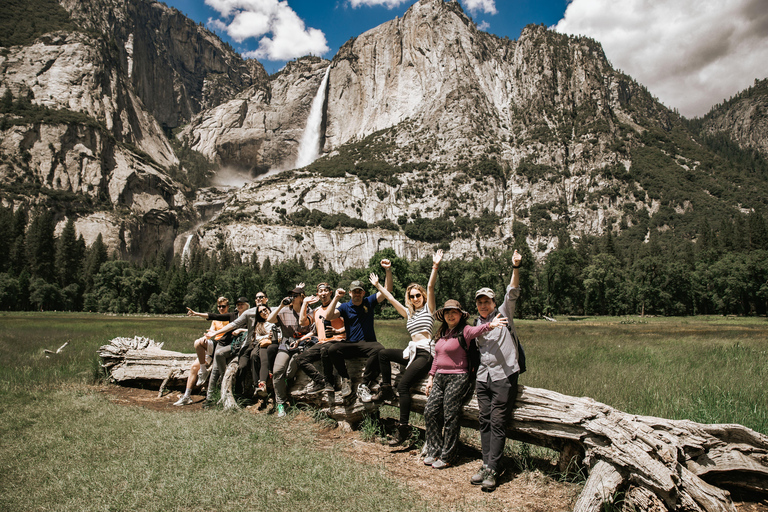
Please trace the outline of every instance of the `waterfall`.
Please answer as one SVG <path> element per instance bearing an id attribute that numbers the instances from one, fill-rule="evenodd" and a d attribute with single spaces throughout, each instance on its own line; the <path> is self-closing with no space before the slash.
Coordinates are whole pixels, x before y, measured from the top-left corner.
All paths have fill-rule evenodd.
<path id="1" fill-rule="evenodd" d="M 299 146 L 298 155 L 295 168 L 300 168 L 310 164 L 319 156 L 321 131 L 323 115 L 323 108 L 325 101 L 325 96 L 330 68 L 330 65 L 326 70 L 325 74 L 315 97 L 312 103 L 306 126 Z"/>
<path id="2" fill-rule="evenodd" d="M 189 260 L 189 248 L 194 234 L 193 234 L 188 235 L 188 236 L 182 252 L 182 256 L 181 258 L 182 264 L 188 264 Z"/>

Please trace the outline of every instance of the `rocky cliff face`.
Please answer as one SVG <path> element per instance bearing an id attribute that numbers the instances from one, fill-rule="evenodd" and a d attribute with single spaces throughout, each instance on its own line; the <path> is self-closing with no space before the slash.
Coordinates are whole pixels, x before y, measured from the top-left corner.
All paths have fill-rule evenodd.
<path id="1" fill-rule="evenodd" d="M 3 200 L 18 204 L 46 202 L 46 194 L 23 197 L 13 192 L 21 186 L 26 190 L 57 191 L 85 197 L 89 207 L 78 215 L 77 225 L 89 244 L 101 233 L 110 248 L 125 257 L 142 258 L 161 250 L 171 253 L 179 222 L 196 216 L 186 196 L 191 190 L 170 178 L 167 171 L 180 164 L 164 132 L 186 122 L 200 110 L 223 102 L 245 87 L 267 78 L 262 66 L 254 61 L 247 63 L 211 33 L 162 4 L 141 0 L 126 2 L 95 0 L 63 1 L 81 31 L 43 34 L 31 45 L 6 48 L 0 54 L 0 96 L 9 92 L 15 98 L 29 98 L 32 105 L 47 115 L 42 123 L 25 113 L 9 115 L 2 125 L 0 179 L 6 190 Z"/>
<path id="2" fill-rule="evenodd" d="M 703 130 L 708 133 L 725 132 L 743 148 L 751 148 L 760 152 L 763 156 L 768 157 L 768 79 L 756 80 L 754 85 L 723 104 L 715 107 L 703 118 Z"/>
<path id="3" fill-rule="evenodd" d="M 90 243 L 100 231 L 111 247 L 138 258 L 159 248 L 180 252 L 190 233 L 198 245 L 214 250 L 223 242 L 243 253 L 276 260 L 302 254 L 336 270 L 364 264 L 377 250 L 390 246 L 405 257 L 424 257 L 438 244 L 451 247 L 450 257 L 469 257 L 509 246 L 522 235 L 539 257 L 553 248 L 563 231 L 575 237 L 648 225 L 660 231 L 670 229 L 671 218 L 708 208 L 734 209 L 768 193 L 751 177 L 737 186 L 718 175 L 680 118 L 654 100 L 644 87 L 611 67 L 597 41 L 556 34 L 539 26 L 528 26 L 516 42 L 479 31 L 456 2 L 421 0 L 400 17 L 371 30 L 346 43 L 331 61 L 310 57 L 299 59 L 269 78 L 259 63 L 243 60 L 212 34 L 164 5 L 146 0 L 61 0 L 83 31 L 46 34 L 31 45 L 0 51 L 0 91 L 29 96 L 33 104 L 69 114 L 69 120 L 25 123 L 11 116 L 4 120 L 0 179 L 12 193 L 26 180 L 41 189 L 63 191 L 91 198 L 91 211 L 80 214 L 78 225 Z M 179 126 L 178 143 L 200 152 L 222 168 L 270 177 L 238 189 L 202 189 L 194 200 L 186 187 L 168 176 L 184 176 L 165 133 Z M 709 119 L 711 127 L 759 145 L 765 116 L 762 104 L 751 101 Z M 325 100 L 316 129 L 324 157 L 301 170 L 272 175 L 294 166 L 312 102 L 320 91 Z M 318 90 L 328 69 L 327 86 Z"/>

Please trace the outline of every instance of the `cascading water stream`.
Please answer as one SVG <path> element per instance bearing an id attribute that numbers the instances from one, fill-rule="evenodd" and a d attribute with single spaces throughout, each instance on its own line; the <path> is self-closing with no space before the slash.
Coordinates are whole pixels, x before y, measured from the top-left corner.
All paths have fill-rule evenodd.
<path id="1" fill-rule="evenodd" d="M 182 252 L 182 257 L 181 259 L 183 264 L 187 264 L 189 260 L 189 250 L 192 239 L 195 235 L 193 234 L 188 235 L 188 236 Z"/>
<path id="2" fill-rule="evenodd" d="M 324 102 L 330 68 L 329 66 L 326 71 L 317 93 L 312 103 L 308 119 L 299 147 L 295 168 L 300 168 L 310 164 L 319 157 Z"/>

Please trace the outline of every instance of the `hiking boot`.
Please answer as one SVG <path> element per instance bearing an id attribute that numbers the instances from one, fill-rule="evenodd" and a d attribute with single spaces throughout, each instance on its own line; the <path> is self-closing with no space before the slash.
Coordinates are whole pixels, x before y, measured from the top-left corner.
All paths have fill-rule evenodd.
<path id="1" fill-rule="evenodd" d="M 383 401 L 389 401 L 395 398 L 392 386 L 389 384 L 382 384 L 379 390 L 379 392 L 372 396 L 372 400 L 376 402 Z"/>
<path id="2" fill-rule="evenodd" d="M 488 465 L 483 464 L 475 474 L 471 477 L 470 481 L 472 485 L 481 485 L 486 478 L 486 474 L 488 470 Z"/>
<path id="3" fill-rule="evenodd" d="M 198 372 L 197 377 L 196 386 L 201 386 L 207 381 L 209 374 L 210 373 L 208 368 L 207 365 L 202 365 L 204 366 L 201 366 Z"/>
<path id="4" fill-rule="evenodd" d="M 304 391 L 306 395 L 313 395 L 321 392 L 325 390 L 325 386 L 323 382 L 319 382 L 311 381 L 306 387 Z"/>
<path id="5" fill-rule="evenodd" d="M 392 439 L 388 442 L 389 446 L 396 446 L 400 445 L 410 438 L 410 426 L 407 424 L 398 424 L 396 432 Z"/>
<path id="6" fill-rule="evenodd" d="M 432 464 L 432 468 L 437 469 L 443 469 L 449 467 L 451 464 L 441 459 L 436 459 Z"/>
<path id="7" fill-rule="evenodd" d="M 182 406 L 187 405 L 192 403 L 192 397 L 188 395 L 184 395 L 177 401 L 172 405 L 177 406 Z"/>
<path id="8" fill-rule="evenodd" d="M 326 381 L 324 385 L 324 391 L 330 393 L 335 393 L 335 389 L 333 384 L 329 381 Z"/>
<path id="9" fill-rule="evenodd" d="M 487 492 L 491 492 L 495 489 L 497 484 L 496 480 L 497 476 L 497 472 L 487 467 L 485 477 L 481 483 L 482 487 L 481 486 L 482 491 Z"/>
<path id="10" fill-rule="evenodd" d="M 372 400 L 372 394 L 369 387 L 362 383 L 358 385 L 357 394 L 361 401 L 365 403 L 370 403 Z"/>
<path id="11" fill-rule="evenodd" d="M 343 398 L 345 398 L 349 396 L 352 392 L 350 380 L 349 378 L 343 378 L 342 381 L 341 390 L 341 394 Z"/>
<path id="12" fill-rule="evenodd" d="M 278 404 L 277 407 L 277 416 L 278 418 L 282 418 L 286 416 L 286 413 L 284 404 Z"/>

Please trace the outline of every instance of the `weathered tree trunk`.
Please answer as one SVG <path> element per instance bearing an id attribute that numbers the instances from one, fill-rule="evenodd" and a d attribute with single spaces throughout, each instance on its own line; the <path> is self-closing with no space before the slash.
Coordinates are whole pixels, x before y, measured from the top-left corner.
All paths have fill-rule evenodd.
<path id="1" fill-rule="evenodd" d="M 623 492 L 625 504 L 634 506 L 639 510 L 710 511 L 735 511 L 726 488 L 736 488 L 768 494 L 768 437 L 740 425 L 707 425 L 684 420 L 673 420 L 628 414 L 586 397 L 572 397 L 548 390 L 519 386 L 515 409 L 507 424 L 507 437 L 538 445 L 549 447 L 576 457 L 589 470 L 589 477 L 575 508 L 579 512 L 598 511 L 603 504 Z M 118 338 L 102 348 L 100 354 L 113 379 L 118 382 L 141 380 L 163 381 L 175 367 L 186 366 L 187 371 L 196 356 L 164 351 L 143 339 L 131 342 Z M 306 395 L 303 390 L 310 380 L 300 371 L 290 389 L 294 400 L 311 403 L 325 410 L 333 418 L 351 423 L 359 422 L 366 412 L 376 412 L 378 405 L 355 400 L 345 403 L 339 393 Z M 477 428 L 479 411 L 475 396 L 463 408 L 462 421 L 465 426 Z M 414 411 L 422 413 L 427 400 L 424 381 L 412 390 Z M 363 360 L 349 360 L 348 366 L 355 387 L 362 373 Z M 399 375 L 399 366 L 393 364 L 395 386 Z M 224 380 L 237 369 L 230 365 Z M 179 384 L 186 378 L 183 372 L 179 374 Z"/>

